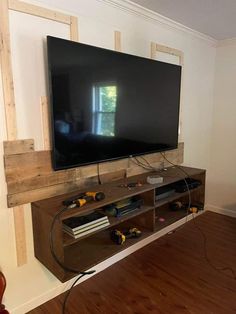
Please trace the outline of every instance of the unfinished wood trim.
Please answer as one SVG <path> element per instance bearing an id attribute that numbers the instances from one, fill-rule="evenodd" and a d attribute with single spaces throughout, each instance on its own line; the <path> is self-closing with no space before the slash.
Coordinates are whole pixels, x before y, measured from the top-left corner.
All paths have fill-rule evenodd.
<path id="1" fill-rule="evenodd" d="M 3 90 L 5 110 L 6 120 L 7 138 L 9 141 L 17 139 L 17 129 L 14 90 L 13 76 L 12 69 L 10 44 L 9 21 L 9 9 L 23 13 L 51 20 L 65 24 L 70 25 L 71 39 L 78 41 L 78 31 L 77 18 L 58 12 L 17 0 L 0 0 L 0 56 L 3 85 Z M 13 209 L 14 213 L 14 218 L 16 241 L 17 265 L 20 266 L 27 262 L 25 231 L 24 215 L 22 214 L 23 210 L 22 206 Z M 12 153 L 20 153 L 30 151 L 34 149 L 32 143 L 26 142 L 25 145 L 17 144 L 13 147 L 9 143 L 5 143 L 5 155 Z M 44 142 L 45 148 L 50 148 L 48 121 L 48 114 L 46 114 L 45 106 L 43 106 L 43 117 L 46 130 L 44 130 L 45 135 L 44 138 Z"/>
<path id="2" fill-rule="evenodd" d="M 9 9 L 23 13 L 43 18 L 70 25 L 71 23 L 71 18 L 69 15 L 42 7 L 24 2 L 16 0 L 10 0 L 8 1 L 9 5 Z"/>
<path id="3" fill-rule="evenodd" d="M 183 52 L 177 49 L 165 46 L 160 44 L 156 44 L 156 51 L 157 51 L 173 55 L 178 57 L 182 57 L 183 56 Z"/>
<path id="4" fill-rule="evenodd" d="M 25 140 L 6 141 L 3 142 L 4 151 L 4 155 L 6 156 L 9 155 L 25 153 L 34 151 L 34 140 L 32 139 L 27 139 Z"/>
<path id="5" fill-rule="evenodd" d="M 182 110 L 183 104 L 183 82 L 184 62 L 184 53 L 180 50 L 152 42 L 151 45 L 151 58 L 154 59 L 156 58 L 158 52 L 160 52 L 168 54 L 173 55 L 179 58 L 179 63 L 182 67 L 181 82 L 180 95 L 180 99 L 179 118 L 180 116 L 179 123 L 179 142 L 183 141 L 183 137 L 182 128 L 183 130 L 182 123 L 182 114 L 183 108 Z"/>
<path id="6" fill-rule="evenodd" d="M 180 96 L 180 100 L 179 117 L 179 131 L 180 129 L 179 137 L 179 141 L 183 141 L 183 124 L 182 120 L 183 112 L 183 91 L 184 73 L 184 55 L 183 53 L 179 56 L 179 60 L 181 67 L 182 65 L 181 79 Z"/>
<path id="7" fill-rule="evenodd" d="M 151 42 L 151 48 L 150 55 L 151 59 L 155 59 L 156 55 L 156 44 L 153 42 Z"/>
<path id="8" fill-rule="evenodd" d="M 25 228 L 24 211 L 24 207 L 22 206 L 18 206 L 13 208 L 13 212 L 15 225 L 15 238 L 16 248 L 17 262 L 17 266 L 21 266 L 27 263 L 27 256 L 26 239 Z"/>
<path id="9" fill-rule="evenodd" d="M 11 60 L 10 37 L 9 23 L 8 0 L 1 0 L 0 3 L 0 56 L 2 77 L 2 81 L 4 102 L 6 122 L 7 138 L 9 140 L 15 140 L 17 137 L 16 110 L 15 105 L 14 89 L 13 80 L 12 65 Z"/>
<path id="10" fill-rule="evenodd" d="M 115 49 L 116 51 L 121 52 L 121 32 L 119 31 L 115 31 L 114 33 Z"/>
<path id="11" fill-rule="evenodd" d="M 51 146 L 50 137 L 50 129 L 49 124 L 50 126 L 49 117 L 49 111 L 48 100 L 46 96 L 42 96 L 40 99 L 41 109 L 42 129 L 43 137 L 43 146 L 45 150 L 50 150 Z"/>
<path id="12" fill-rule="evenodd" d="M 15 100 L 14 91 L 13 76 L 11 58 L 10 35 L 9 23 L 9 19 L 8 0 L 1 0 L 0 3 L 0 57 L 2 80 L 3 95 L 5 112 L 7 137 L 8 141 L 16 140 L 17 136 L 17 128 L 16 117 Z M 13 208 L 16 243 L 16 248 L 17 266 L 22 266 L 27 262 L 26 245 L 25 230 L 24 215 L 22 214 L 23 210 L 23 206 L 19 207 Z"/>
<path id="13" fill-rule="evenodd" d="M 74 16 L 70 16 L 70 40 L 77 42 L 79 41 L 78 24 L 78 18 Z"/>

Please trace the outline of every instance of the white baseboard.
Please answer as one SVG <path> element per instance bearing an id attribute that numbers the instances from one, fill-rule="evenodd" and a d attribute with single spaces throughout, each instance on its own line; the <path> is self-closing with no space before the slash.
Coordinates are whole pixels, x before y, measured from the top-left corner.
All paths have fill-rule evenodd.
<path id="1" fill-rule="evenodd" d="M 236 218 L 236 208 L 235 210 L 225 209 L 227 208 L 222 208 L 212 205 L 208 205 L 204 208 L 207 210 L 217 213 L 224 215 L 225 215 Z"/>
<path id="2" fill-rule="evenodd" d="M 88 279 L 126 257 L 134 252 L 166 234 L 167 234 L 179 227 L 188 221 L 189 221 L 203 213 L 204 211 L 200 212 L 183 218 L 168 226 L 146 238 L 140 241 L 128 248 L 109 258 L 101 263 L 97 264 L 94 268 L 90 268 L 96 270 L 96 273 L 92 275 L 83 277 L 78 283 L 79 284 Z M 57 296 L 66 291 L 70 288 L 76 277 L 65 283 L 61 283 L 56 287 L 42 294 L 37 297 L 32 299 L 16 308 L 10 310 L 10 314 L 24 314 L 29 311 L 35 308 Z"/>

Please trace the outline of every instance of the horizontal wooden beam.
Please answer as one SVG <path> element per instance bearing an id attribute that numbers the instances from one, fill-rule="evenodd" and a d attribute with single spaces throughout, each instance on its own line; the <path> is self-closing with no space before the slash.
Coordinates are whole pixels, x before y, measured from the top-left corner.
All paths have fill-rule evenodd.
<path id="1" fill-rule="evenodd" d="M 43 18 L 70 25 L 71 23 L 71 17 L 72 16 L 65 14 L 42 7 L 28 3 L 16 0 L 8 0 L 9 5 L 9 9 L 23 13 Z"/>
<path id="2" fill-rule="evenodd" d="M 37 151 L 33 152 L 30 152 L 19 154 L 10 155 L 4 156 L 5 168 L 5 174 L 7 183 L 9 182 L 20 181 L 20 180 L 34 177 L 39 176 L 51 174 L 53 170 L 51 163 L 51 156 L 50 151 Z"/>
<path id="3" fill-rule="evenodd" d="M 84 178 L 69 182 L 67 182 L 60 184 L 49 186 L 24 192 L 13 194 L 8 195 L 7 199 L 9 208 L 10 207 L 15 206 L 22 204 L 30 203 L 35 201 L 49 198 L 55 196 L 76 191 L 88 187 L 98 184 L 97 176 L 94 177 Z"/>
<path id="4" fill-rule="evenodd" d="M 183 57 L 183 52 L 180 50 L 173 48 L 165 46 L 158 44 L 155 45 L 155 50 L 159 52 L 170 54 L 178 57 Z"/>
<path id="5" fill-rule="evenodd" d="M 30 152 L 34 151 L 34 140 L 32 139 L 25 139 L 27 140 L 22 140 L 4 141 L 3 144 L 4 150 L 4 154 L 5 156 L 8 155 L 18 154 Z"/>
<path id="6" fill-rule="evenodd" d="M 148 171 L 137 165 L 136 161 L 129 158 L 109 162 L 101 163 L 99 167 L 95 164 L 66 170 L 54 171 L 51 162 L 51 151 L 35 151 L 18 154 L 8 155 L 4 155 L 5 165 L 5 170 L 8 192 L 8 206 L 16 206 L 27 203 L 74 191 L 80 188 L 98 183 L 98 170 L 103 182 L 118 177 L 135 175 Z M 178 149 L 169 151 L 165 154 L 171 162 L 178 164 L 183 163 L 183 143 L 179 143 Z M 163 158 L 160 153 L 144 155 L 147 163 L 156 168 L 163 164 Z"/>

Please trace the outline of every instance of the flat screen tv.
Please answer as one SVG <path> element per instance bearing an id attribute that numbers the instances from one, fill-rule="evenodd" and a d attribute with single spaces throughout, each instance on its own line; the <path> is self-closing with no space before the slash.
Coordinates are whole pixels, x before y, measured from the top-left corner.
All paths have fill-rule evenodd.
<path id="1" fill-rule="evenodd" d="M 178 144 L 179 107 L 180 97 L 181 70 L 180 66 L 122 53 L 48 36 L 47 38 L 49 83 L 52 122 L 53 166 L 55 170 L 68 168 L 138 155 L 174 149 Z"/>

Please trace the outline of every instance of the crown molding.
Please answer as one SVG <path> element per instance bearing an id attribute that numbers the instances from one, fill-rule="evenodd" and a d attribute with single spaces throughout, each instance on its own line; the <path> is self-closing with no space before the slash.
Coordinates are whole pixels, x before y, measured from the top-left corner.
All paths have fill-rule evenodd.
<path id="1" fill-rule="evenodd" d="M 217 47 L 223 47 L 227 46 L 236 45 L 236 37 L 227 39 L 221 40 L 220 39 L 217 43 Z"/>
<path id="2" fill-rule="evenodd" d="M 202 33 L 194 30 L 180 23 L 174 21 L 153 11 L 143 7 L 129 0 L 96 0 L 103 3 L 105 3 L 114 7 L 130 14 L 140 17 L 150 22 L 154 22 L 155 23 L 166 27 L 173 30 L 177 30 L 188 34 L 194 37 L 205 41 L 209 44 L 215 47 L 216 47 L 218 41 L 213 38 Z"/>

